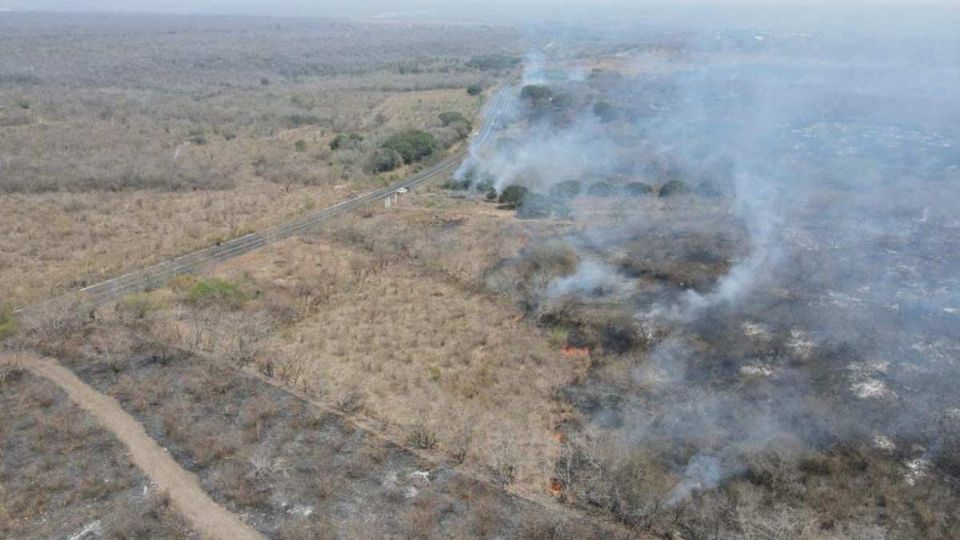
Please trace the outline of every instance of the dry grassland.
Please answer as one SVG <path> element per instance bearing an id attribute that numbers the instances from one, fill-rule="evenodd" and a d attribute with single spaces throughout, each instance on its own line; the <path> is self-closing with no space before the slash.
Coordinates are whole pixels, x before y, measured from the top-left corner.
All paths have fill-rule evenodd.
<path id="1" fill-rule="evenodd" d="M 492 85 L 497 74 L 469 68 L 466 62 L 493 42 L 509 43 L 510 29 L 452 29 L 434 26 L 372 26 L 319 22 L 137 17 L 107 18 L 19 15 L 0 21 L 0 45 L 16 52 L 17 62 L 0 59 L 0 241 L 0 303 L 17 306 L 211 244 L 377 187 L 410 174 L 409 166 L 378 175 L 368 172 L 371 156 L 386 138 L 404 129 L 426 129 L 447 145 L 456 141 L 437 116 L 446 111 L 473 117 L 483 99 L 466 94 L 468 84 Z M 359 134 L 364 139 L 334 150 L 330 144 L 337 135 Z M 30 74 L 21 73 L 23 62 L 33 66 Z"/>
<path id="2" fill-rule="evenodd" d="M 366 217 L 347 218 L 328 232 L 286 241 L 222 265 L 214 274 L 248 291 L 248 299 L 238 311 L 196 307 L 182 301 L 183 293 L 169 290 L 151 294 L 153 306 L 145 324 L 162 340 L 222 355 L 252 359 L 261 370 L 315 395 L 329 405 L 373 419 L 406 436 L 412 445 L 435 449 L 480 471 L 510 473 L 506 482 L 528 493 L 546 495 L 561 443 L 555 430 L 567 412 L 554 398 L 554 391 L 587 373 L 589 358 L 570 358 L 562 354 L 563 340 L 532 325 L 510 301 L 483 292 L 483 273 L 498 260 L 517 253 L 527 237 L 561 225 L 542 222 L 521 222 L 480 202 L 452 200 L 440 194 L 411 194 L 398 208 L 370 210 Z"/>

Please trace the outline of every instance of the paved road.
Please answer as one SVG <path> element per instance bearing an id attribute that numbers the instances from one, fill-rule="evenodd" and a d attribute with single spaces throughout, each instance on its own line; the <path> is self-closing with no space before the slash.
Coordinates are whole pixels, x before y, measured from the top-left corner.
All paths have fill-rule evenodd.
<path id="1" fill-rule="evenodd" d="M 79 291 L 86 299 L 96 304 L 103 304 L 129 294 L 153 289 L 164 285 L 177 275 L 202 272 L 221 263 L 283 239 L 291 237 L 316 228 L 332 218 L 351 211 L 372 202 L 384 199 L 401 189 L 411 189 L 432 179 L 441 178 L 454 172 L 467 153 L 461 150 L 438 163 L 410 177 L 385 188 L 350 199 L 329 207 L 303 215 L 288 222 L 207 248 L 143 269 L 125 274 L 84 288 Z M 484 124 L 471 143 L 475 146 L 487 144 L 493 135 L 501 126 L 508 89 L 504 88 L 498 91 L 489 102 L 484 112 Z"/>
<path id="2" fill-rule="evenodd" d="M 23 360 L 21 365 L 31 372 L 55 383 L 67 393 L 70 399 L 94 417 L 97 422 L 120 440 L 129 452 L 131 460 L 160 490 L 166 492 L 175 508 L 183 515 L 204 538 L 216 538 L 226 540 L 261 540 L 263 536 L 210 498 L 208 494 L 202 489 L 196 476 L 184 469 L 146 433 L 142 425 L 122 409 L 116 400 L 99 392 L 82 381 L 71 371 L 53 360 L 34 357 Z"/>

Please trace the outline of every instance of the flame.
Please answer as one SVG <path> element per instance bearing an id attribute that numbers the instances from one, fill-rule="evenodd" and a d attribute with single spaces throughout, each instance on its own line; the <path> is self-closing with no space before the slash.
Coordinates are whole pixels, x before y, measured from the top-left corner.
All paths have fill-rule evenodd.
<path id="1" fill-rule="evenodd" d="M 556 478 L 552 478 L 550 482 L 550 493 L 554 496 L 558 496 L 562 494 L 564 490 L 563 484 L 560 480 Z"/>
<path id="2" fill-rule="evenodd" d="M 590 348 L 580 348 L 571 346 L 567 346 L 563 348 L 563 353 L 565 357 L 572 358 L 579 358 L 586 357 L 590 355 Z"/>

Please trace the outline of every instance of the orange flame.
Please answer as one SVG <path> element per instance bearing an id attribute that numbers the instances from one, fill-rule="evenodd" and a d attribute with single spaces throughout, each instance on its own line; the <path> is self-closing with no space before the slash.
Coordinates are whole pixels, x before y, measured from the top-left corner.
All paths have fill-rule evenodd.
<path id="1" fill-rule="evenodd" d="M 562 494 L 564 490 L 563 483 L 559 479 L 553 478 L 550 482 L 550 493 L 554 496 L 558 496 Z"/>
<path id="2" fill-rule="evenodd" d="M 590 355 L 590 348 L 579 348 L 571 346 L 567 346 L 563 348 L 563 353 L 565 357 L 572 358 L 579 358 L 586 357 Z"/>

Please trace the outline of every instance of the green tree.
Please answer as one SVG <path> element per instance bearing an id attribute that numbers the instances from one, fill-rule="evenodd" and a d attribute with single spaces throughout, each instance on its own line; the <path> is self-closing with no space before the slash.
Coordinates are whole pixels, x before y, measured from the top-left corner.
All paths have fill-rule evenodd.
<path id="1" fill-rule="evenodd" d="M 403 158 L 397 151 L 387 148 L 379 148 L 374 153 L 370 161 L 370 169 L 377 173 L 391 171 L 399 167 L 403 164 Z"/>
<path id="2" fill-rule="evenodd" d="M 624 193 L 629 196 L 636 197 L 649 195 L 653 193 L 653 188 L 648 184 L 640 182 L 633 182 L 625 185 L 623 189 Z"/>
<path id="3" fill-rule="evenodd" d="M 604 122 L 612 122 L 616 117 L 616 111 L 610 103 L 606 101 L 599 101 L 593 105 L 593 114 L 599 118 Z"/>
<path id="4" fill-rule="evenodd" d="M 306 141 L 302 139 L 296 141 L 294 145 L 297 152 L 304 152 L 306 149 Z"/>
<path id="5" fill-rule="evenodd" d="M 555 185 L 550 190 L 551 197 L 552 196 L 559 199 L 572 199 L 578 196 L 582 191 L 582 186 L 580 182 L 573 180 L 565 181 Z"/>
<path id="6" fill-rule="evenodd" d="M 690 190 L 687 184 L 678 180 L 671 180 L 662 186 L 659 191 L 659 197 L 663 198 L 675 196 L 689 193 Z"/>
<path id="7" fill-rule="evenodd" d="M 452 111 L 441 113 L 438 117 L 441 122 L 443 126 L 449 126 L 455 123 L 464 123 L 469 124 L 468 119 L 462 114 L 458 112 Z"/>
<path id="8" fill-rule="evenodd" d="M 423 159 L 427 157 L 437 150 L 438 144 L 435 138 L 432 134 L 418 130 L 408 130 L 395 134 L 385 141 L 382 147 L 397 152 L 402 158 L 404 163 L 410 164 Z"/>
<path id="9" fill-rule="evenodd" d="M 477 96 L 481 94 L 483 90 L 481 84 L 472 84 L 467 87 L 467 91 L 468 95 L 473 96 Z"/>
<path id="10" fill-rule="evenodd" d="M 522 205 L 524 200 L 529 196 L 529 190 L 525 187 L 517 185 L 511 185 L 504 189 L 501 193 L 498 200 L 499 203 L 518 207 Z"/>

